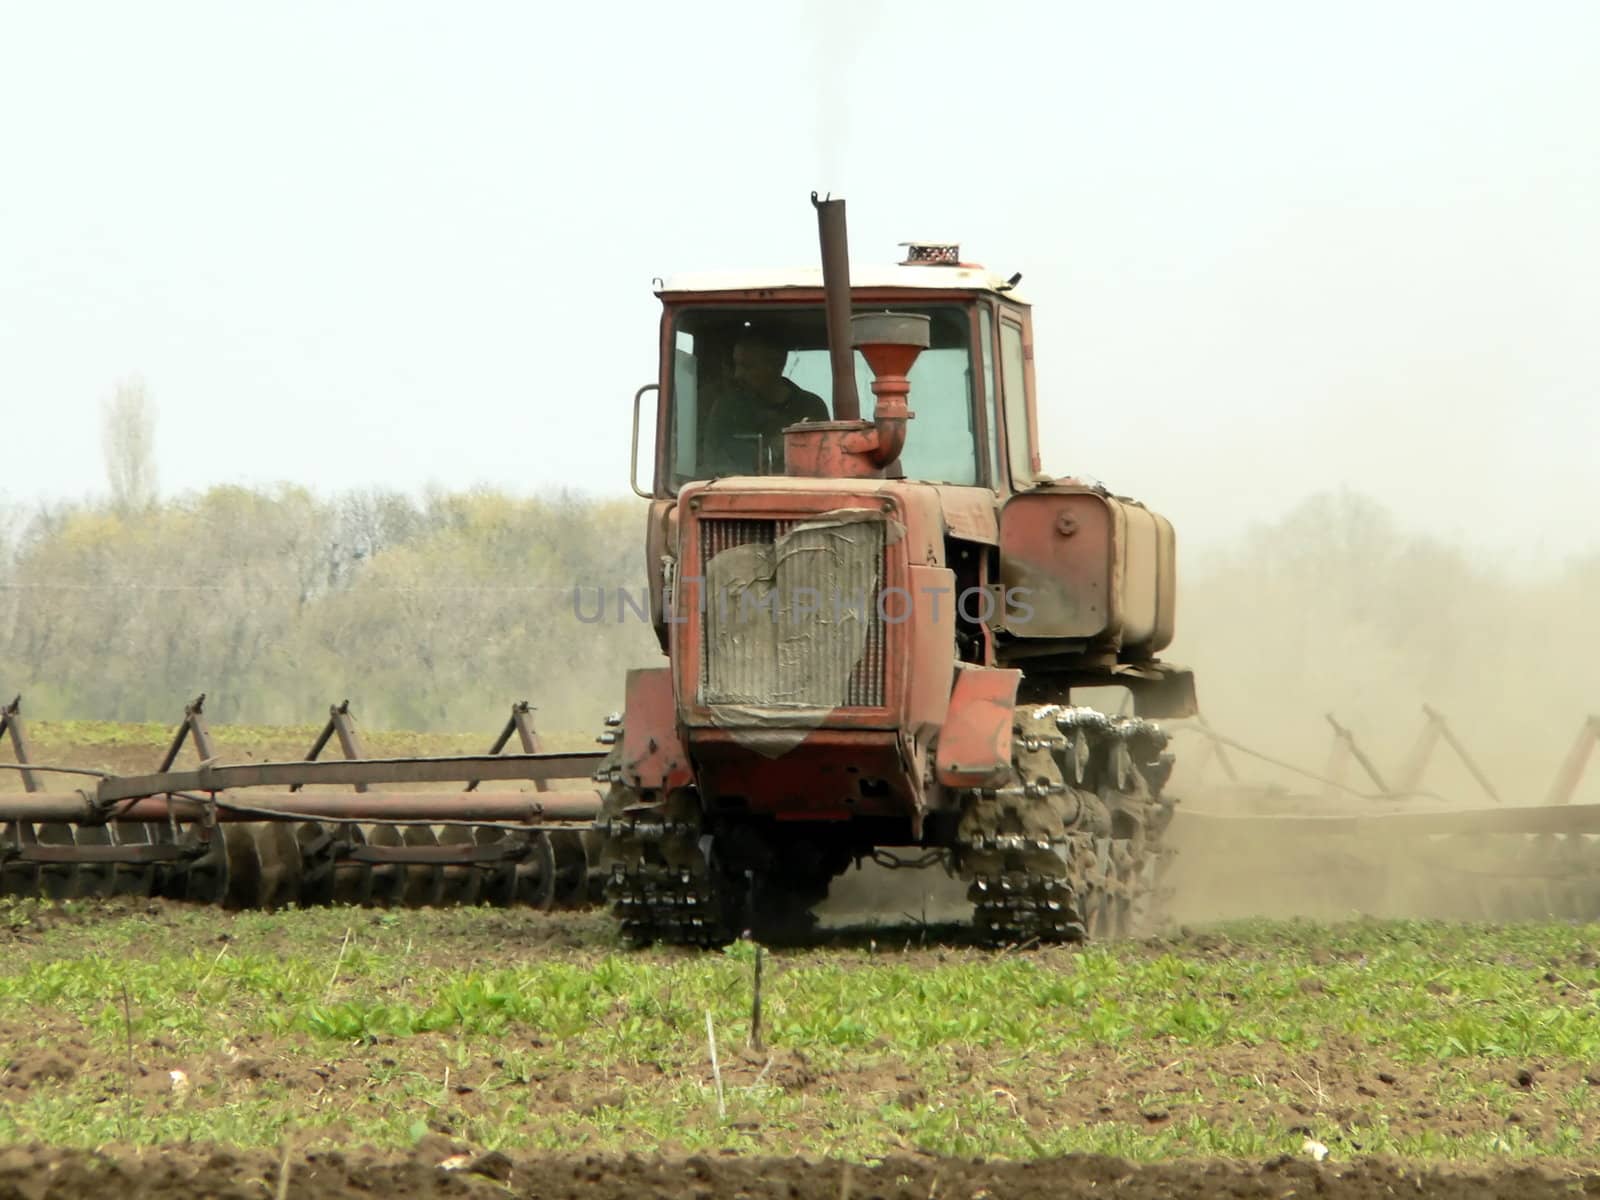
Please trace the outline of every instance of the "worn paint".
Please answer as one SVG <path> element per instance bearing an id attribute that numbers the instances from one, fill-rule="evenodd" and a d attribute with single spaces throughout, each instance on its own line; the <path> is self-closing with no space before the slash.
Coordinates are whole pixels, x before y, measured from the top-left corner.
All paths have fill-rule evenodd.
<path id="1" fill-rule="evenodd" d="M 1009 669 L 964 667 L 957 671 L 945 724 L 941 730 L 935 756 L 936 779 L 947 788 L 997 787 L 1008 779 L 1012 760 L 1014 710 L 1022 672 Z"/>
<path id="2" fill-rule="evenodd" d="M 1013 603 L 1007 610 L 1006 629 L 1015 637 L 1033 639 L 1081 639 L 1118 651 L 1124 660 L 1145 660 L 1169 644 L 1174 633 L 1175 552 L 1170 523 L 1144 506 L 1080 486 L 1053 484 L 1008 499 L 1000 513 L 1001 578 L 1008 592 L 1025 588 L 1026 609 Z"/>
<path id="3" fill-rule="evenodd" d="M 642 791 L 683 787 L 693 782 L 688 756 L 677 731 L 671 669 L 663 668 L 629 670 L 626 683 L 626 706 L 622 735 L 621 766 L 624 782 Z"/>

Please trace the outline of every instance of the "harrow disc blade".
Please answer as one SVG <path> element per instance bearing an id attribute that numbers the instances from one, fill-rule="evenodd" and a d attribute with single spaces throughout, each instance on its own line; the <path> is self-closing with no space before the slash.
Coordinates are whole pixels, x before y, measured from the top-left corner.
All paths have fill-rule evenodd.
<path id="1" fill-rule="evenodd" d="M 543 912 L 551 911 L 556 901 L 557 865 L 555 852 L 550 837 L 542 831 L 530 837 L 530 853 L 517 867 L 516 902 Z"/>
<path id="2" fill-rule="evenodd" d="M 482 890 L 484 879 L 484 871 L 471 863 L 442 867 L 441 872 L 441 893 L 440 902 L 453 905 L 471 905 L 477 903 Z M 439 845 L 475 845 L 473 828 L 461 826 L 446 826 L 439 832 L 437 839 Z"/>
<path id="3" fill-rule="evenodd" d="M 379 907 L 391 907 L 405 903 L 408 883 L 408 869 L 404 864 L 386 863 L 373 863 L 366 867 L 367 881 L 365 885 L 366 902 Z M 376 824 L 366 830 L 364 841 L 373 847 L 395 847 L 403 844 L 399 828 L 393 825 Z"/>
<path id="4" fill-rule="evenodd" d="M 108 898 L 114 894 L 114 878 L 117 871 L 116 863 L 80 863 L 77 868 L 79 894 L 87 898 Z M 112 834 L 106 825 L 77 826 L 74 832 L 76 845 L 81 847 L 96 846 L 108 846 L 112 844 Z"/>
<path id="5" fill-rule="evenodd" d="M 40 894 L 40 874 L 38 864 L 7 861 L 0 865 L 0 893 L 16 896 L 35 897 Z M 6 826 L 4 837 L 7 845 L 19 849 L 34 839 L 34 828 L 30 822 L 12 822 Z"/>
<path id="6" fill-rule="evenodd" d="M 444 869 L 438 865 L 409 864 L 403 868 L 405 875 L 403 902 L 407 907 L 427 907 L 440 905 L 444 891 Z M 408 826 L 403 828 L 400 839 L 403 845 L 417 847 L 436 847 L 440 842 L 433 829 L 427 826 Z"/>
<path id="7" fill-rule="evenodd" d="M 228 892 L 230 869 L 224 835 L 227 826 L 219 826 L 206 832 L 202 851 L 188 863 L 186 869 L 174 874 L 173 883 L 179 891 L 178 898 L 191 903 L 222 905 Z"/>
<path id="8" fill-rule="evenodd" d="M 303 869 L 299 842 L 293 825 L 279 822 L 264 822 L 244 827 L 250 830 L 260 868 L 257 891 L 249 907 L 274 909 L 299 902 Z"/>
<path id="9" fill-rule="evenodd" d="M 230 909 L 256 908 L 263 893 L 263 865 L 261 851 L 250 825 L 240 824 L 219 825 L 219 836 L 223 848 L 226 867 L 224 875 L 222 905 Z"/>
<path id="10" fill-rule="evenodd" d="M 157 882 L 157 866 L 151 863 L 117 863 L 111 885 L 113 894 L 119 896 L 148 897 L 155 893 Z M 135 822 L 117 822 L 109 826 L 110 837 L 115 844 L 134 847 L 151 845 L 155 827 Z"/>
<path id="11" fill-rule="evenodd" d="M 38 870 L 38 894 L 41 898 L 56 901 L 76 899 L 83 895 L 78 865 L 70 863 L 42 863 Z M 63 823 L 43 823 L 36 828 L 36 840 L 40 845 L 76 846 L 74 827 Z"/>
<path id="12" fill-rule="evenodd" d="M 341 877 L 336 858 L 336 842 L 342 838 L 348 842 L 352 833 L 360 836 L 356 827 L 325 826 L 316 822 L 301 822 L 292 827 L 301 864 L 301 874 L 298 891 L 298 902 L 304 906 L 320 906 L 336 904 L 360 904 L 365 899 L 358 890 L 354 896 L 340 896 Z M 345 879 L 356 879 L 358 872 L 347 872 Z M 367 881 L 365 870 L 359 872 L 359 881 Z"/>
<path id="13" fill-rule="evenodd" d="M 589 859 L 581 833 L 564 830 L 538 834 L 551 846 L 553 879 L 553 902 L 557 907 L 570 908 L 582 906 L 588 898 L 589 876 Z"/>
<path id="14" fill-rule="evenodd" d="M 158 864 L 152 871 L 152 895 L 171 900 L 182 900 L 186 898 L 188 885 L 187 877 L 192 864 L 191 860 Z M 177 836 L 169 825 L 152 823 L 144 825 L 151 844 L 170 845 L 177 843 Z"/>
<path id="15" fill-rule="evenodd" d="M 500 862 L 486 864 L 480 869 L 481 879 L 478 901 L 495 907 L 509 907 L 517 901 L 519 863 L 513 859 Z M 480 846 L 497 844 L 515 835 L 506 830 L 498 828 L 474 827 L 471 831 L 475 843 Z"/>

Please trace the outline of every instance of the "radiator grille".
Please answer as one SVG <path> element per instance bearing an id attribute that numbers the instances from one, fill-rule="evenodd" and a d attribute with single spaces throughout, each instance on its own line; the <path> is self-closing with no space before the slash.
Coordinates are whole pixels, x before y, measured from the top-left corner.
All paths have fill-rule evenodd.
<path id="1" fill-rule="evenodd" d="M 703 583 L 698 612 L 692 618 L 701 622 L 699 702 L 710 705 L 882 708 L 885 702 L 885 630 L 879 603 L 885 568 L 885 524 L 878 520 L 828 527 L 826 520 L 786 519 L 702 518 L 699 522 Z M 719 554 L 748 547 L 749 551 L 714 565 Z M 794 612 L 794 608 L 816 603 L 817 613 Z"/>

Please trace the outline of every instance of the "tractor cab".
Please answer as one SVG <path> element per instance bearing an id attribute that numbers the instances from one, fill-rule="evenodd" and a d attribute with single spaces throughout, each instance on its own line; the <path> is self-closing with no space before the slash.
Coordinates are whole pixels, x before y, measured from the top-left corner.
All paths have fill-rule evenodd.
<path id="1" fill-rule="evenodd" d="M 667 500 L 692 481 L 786 473 L 783 429 L 798 422 L 838 420 L 822 273 L 812 270 L 691 276 L 666 280 L 657 291 L 663 302 L 653 484 L 639 493 Z M 905 261 L 890 267 L 852 271 L 852 312 L 858 314 L 893 312 L 926 318 L 927 342 L 909 371 L 911 422 L 902 451 L 885 473 L 891 478 L 984 489 L 1003 495 L 1032 485 L 1038 475 L 1029 311 L 1008 282 L 977 266 L 959 263 L 956 247 L 913 245 Z M 852 353 L 857 394 L 866 396 L 874 376 L 860 349 Z"/>

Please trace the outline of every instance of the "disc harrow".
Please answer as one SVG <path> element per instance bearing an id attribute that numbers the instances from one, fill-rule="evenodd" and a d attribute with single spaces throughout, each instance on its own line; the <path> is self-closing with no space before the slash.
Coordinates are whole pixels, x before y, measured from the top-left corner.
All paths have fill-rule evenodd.
<path id="1" fill-rule="evenodd" d="M 1513 803 L 1506 795 L 1538 794 L 1533 785 L 1511 790 L 1496 786 L 1442 714 L 1424 705 L 1422 729 L 1398 771 L 1386 774 L 1363 749 L 1353 731 L 1329 715 L 1334 740 L 1328 765 L 1319 773 L 1273 757 L 1215 732 L 1202 718 L 1187 728 L 1204 739 L 1189 782 L 1195 786 L 1203 769 L 1215 764 L 1226 778 L 1197 796 L 1198 808 L 1181 810 L 1173 833 L 1182 851 L 1164 882 L 1182 909 L 1196 916 L 1295 915 L 1331 917 L 1359 914 L 1499 922 L 1529 920 L 1600 921 L 1600 805 L 1574 802 L 1595 746 L 1600 744 L 1600 718 L 1588 717 L 1539 804 Z M 1477 808 L 1452 805 L 1424 787 L 1425 774 L 1440 746 L 1448 749 L 1485 799 Z M 1229 752 L 1321 785 L 1319 794 L 1245 779 Z M 1208 863 L 1230 862 L 1226 878 L 1208 877 Z M 1352 763 L 1360 771 L 1358 786 L 1345 780 Z"/>
<path id="2" fill-rule="evenodd" d="M 57 900 L 127 896 L 164 898 L 243 909 L 336 904 L 370 906 L 516 905 L 547 909 L 580 903 L 587 897 L 588 859 L 580 829 L 598 812 L 599 795 L 592 791 L 552 792 L 551 781 L 590 777 L 602 754 L 548 754 L 541 749 L 526 702 L 518 704 L 487 756 L 367 759 L 347 701 L 337 706 L 303 762 L 220 764 L 203 712 L 204 695 L 190 705 L 155 773 L 141 776 L 118 776 L 36 763 L 31 757 L 19 699 L 0 709 L 0 733 L 11 741 L 25 792 L 0 797 L 0 893 Z M 45 791 L 42 778 L 64 774 L 94 780 L 94 787 L 70 792 Z M 534 791 L 480 792 L 485 779 L 532 783 Z M 172 769 L 187 742 L 202 761 L 190 771 Z M 460 782 L 458 792 L 417 791 L 417 784 Z M 318 761 L 320 753 L 336 739 L 346 758 Z M 304 790 L 348 784 L 355 793 Z M 397 784 L 408 790 L 374 791 L 379 784 Z M 513 735 L 522 752 L 504 753 Z"/>
<path id="3" fill-rule="evenodd" d="M 205 722 L 202 695 L 186 711 L 155 773 L 122 777 L 40 763 L 31 755 L 19 700 L 0 708 L 0 741 L 9 741 L 24 791 L 0 793 L 0 894 L 62 900 L 98 897 L 157 897 L 236 908 L 327 905 L 576 907 L 605 898 L 629 941 L 715 946 L 772 920 L 795 883 L 798 843 L 784 842 L 774 862 L 791 870 L 764 880 L 741 868 L 691 791 L 649 804 L 620 784 L 617 716 L 599 740 L 610 750 L 552 754 L 541 748 L 527 704 L 519 704 L 484 756 L 368 758 L 347 703 L 337 705 L 303 761 L 222 763 Z M 1138 718 L 1049 705 L 1016 709 L 1010 781 L 964 794 L 954 837 L 934 847 L 967 884 L 979 933 L 993 945 L 1121 937 L 1144 926 L 1169 897 L 1177 916 L 1373 914 L 1491 920 L 1600 918 L 1600 805 L 1572 802 L 1600 735 L 1600 718 L 1587 721 L 1540 807 L 1507 803 L 1439 714 L 1430 710 L 1418 745 L 1390 783 L 1347 728 L 1334 721 L 1334 759 L 1320 775 L 1260 754 L 1194 723 L 1228 780 L 1179 810 L 1164 791 L 1172 766 L 1165 729 Z M 1431 753 L 1440 746 L 1453 749 L 1490 803 L 1474 810 L 1448 806 L 1420 786 Z M 1322 782 L 1321 796 L 1244 782 L 1227 755 L 1231 749 Z M 1345 784 L 1341 772 L 1357 764 L 1373 790 Z M 824 895 L 831 861 L 808 892 Z M 187 747 L 199 761 L 188 769 L 176 765 Z M 838 847 L 843 862 L 872 852 Z M 553 791 L 559 780 L 583 780 L 573 791 Z M 77 790 L 46 790 L 63 777 Z"/>

